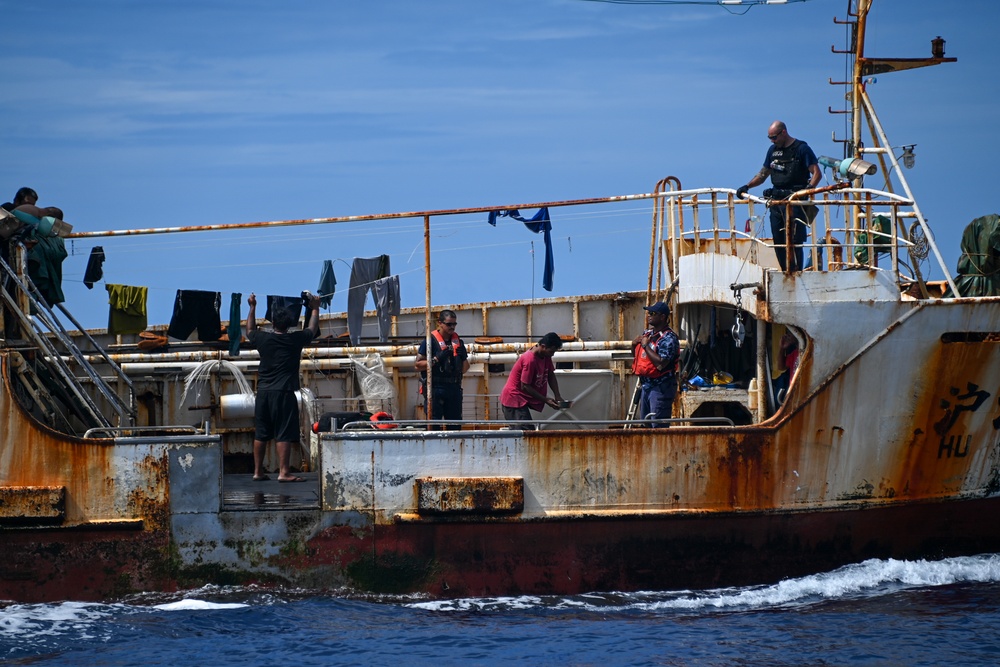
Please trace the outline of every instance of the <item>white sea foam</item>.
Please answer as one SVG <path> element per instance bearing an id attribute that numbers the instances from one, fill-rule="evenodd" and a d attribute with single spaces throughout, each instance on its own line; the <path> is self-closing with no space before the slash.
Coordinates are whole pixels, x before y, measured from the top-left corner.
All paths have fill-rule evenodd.
<path id="1" fill-rule="evenodd" d="M 0 637 L 11 638 L 22 636 L 38 637 L 63 635 L 69 633 L 74 633 L 82 637 L 89 637 L 88 629 L 93 627 L 94 622 L 111 615 L 116 606 L 103 604 L 75 602 L 61 602 L 49 604 L 12 605 L 0 610 Z"/>
<path id="2" fill-rule="evenodd" d="M 936 561 L 870 560 L 840 568 L 831 572 L 785 580 L 772 585 L 695 591 L 620 593 L 598 593 L 562 598 L 529 596 L 440 600 L 411 603 L 410 607 L 435 611 L 479 611 L 528 608 L 575 609 L 598 611 L 651 611 L 668 610 L 697 611 L 757 609 L 814 603 L 829 600 L 874 597 L 912 588 L 934 587 L 966 582 L 1000 582 L 1000 553 L 969 557 L 958 557 Z"/>
<path id="3" fill-rule="evenodd" d="M 154 605 L 153 608 L 167 611 L 192 610 L 207 610 L 232 609 L 248 607 L 248 604 L 240 603 L 216 603 L 195 599 L 185 599 L 174 602 L 162 604 Z"/>

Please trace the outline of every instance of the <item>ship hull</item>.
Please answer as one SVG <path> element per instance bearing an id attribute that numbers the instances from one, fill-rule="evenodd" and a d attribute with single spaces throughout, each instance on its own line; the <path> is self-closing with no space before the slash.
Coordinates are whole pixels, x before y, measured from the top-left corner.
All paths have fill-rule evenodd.
<path id="1" fill-rule="evenodd" d="M 285 547 L 253 568 L 243 559 L 215 563 L 181 562 L 166 532 L 107 529 L 7 529 L 2 533 L 6 555 L 0 568 L 0 601 L 111 600 L 139 591 L 170 591 L 210 584 L 266 584 L 398 594 L 420 593 L 433 597 L 536 595 L 568 595 L 599 591 L 687 590 L 763 584 L 826 571 L 872 558 L 931 559 L 1000 551 L 1000 532 L 988 518 L 1000 511 L 1000 498 L 914 503 L 813 512 L 715 513 L 708 515 L 619 516 L 529 521 L 404 521 L 362 529 L 344 525 L 322 528 L 298 548 Z M 317 525 L 323 522 L 318 512 L 298 512 L 295 519 Z"/>
<path id="2" fill-rule="evenodd" d="M 501 596 L 521 594 L 577 594 L 595 591 L 650 591 L 700 589 L 773 583 L 783 579 L 822 572 L 872 558 L 931 559 L 1000 551 L 1000 532 L 986 518 L 1000 510 L 1000 498 L 912 504 L 817 512 L 780 512 L 637 518 L 600 518 L 530 522 L 405 524 L 378 527 L 367 537 L 346 528 L 328 529 L 309 542 L 310 550 L 343 567 L 351 586 L 382 592 L 420 592 L 435 596 Z"/>

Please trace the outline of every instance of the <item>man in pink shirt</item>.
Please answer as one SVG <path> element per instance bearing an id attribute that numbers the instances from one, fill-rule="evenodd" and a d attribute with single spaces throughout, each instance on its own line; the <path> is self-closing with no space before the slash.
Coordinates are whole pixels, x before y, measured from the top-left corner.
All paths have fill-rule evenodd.
<path id="1" fill-rule="evenodd" d="M 541 411 L 546 404 L 555 409 L 559 409 L 562 401 L 555 374 L 552 356 L 562 347 L 562 341 L 557 333 L 551 332 L 544 335 L 535 346 L 518 357 L 501 393 L 501 403 L 505 419 L 509 421 L 532 421 L 532 416 L 529 410 Z M 554 398 L 546 398 L 548 385 L 552 386 Z M 526 424 L 523 429 L 528 430 L 534 429 L 534 425 Z"/>

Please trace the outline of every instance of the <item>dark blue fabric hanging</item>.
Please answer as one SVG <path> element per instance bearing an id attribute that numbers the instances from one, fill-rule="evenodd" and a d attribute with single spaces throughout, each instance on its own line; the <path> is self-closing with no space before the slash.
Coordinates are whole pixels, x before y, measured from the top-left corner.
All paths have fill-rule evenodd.
<path id="1" fill-rule="evenodd" d="M 322 271 L 318 288 L 318 295 L 320 296 L 322 308 L 329 308 L 332 302 L 336 287 L 337 282 L 334 272 L 332 260 L 324 260 Z"/>
<path id="2" fill-rule="evenodd" d="M 240 355 L 240 345 L 242 337 L 241 322 L 241 311 L 242 293 L 231 293 L 231 299 L 229 324 L 227 330 L 229 341 L 229 355 L 235 357 Z"/>
<path id="3" fill-rule="evenodd" d="M 496 226 L 496 220 L 497 216 L 510 217 L 524 223 L 529 230 L 535 233 L 542 232 L 545 249 L 545 257 L 542 287 L 547 291 L 552 291 L 553 287 L 554 267 L 554 255 L 551 240 L 551 223 L 547 207 L 543 207 L 530 219 L 523 218 L 517 209 L 490 211 L 488 220 L 489 224 Z"/>

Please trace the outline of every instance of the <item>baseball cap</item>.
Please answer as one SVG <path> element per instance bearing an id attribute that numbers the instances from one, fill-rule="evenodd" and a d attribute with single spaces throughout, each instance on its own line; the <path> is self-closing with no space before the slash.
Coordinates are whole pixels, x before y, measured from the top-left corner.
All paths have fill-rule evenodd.
<path id="1" fill-rule="evenodd" d="M 659 314 L 669 315 L 671 311 L 668 305 L 662 301 L 658 301 L 651 305 L 644 307 L 643 309 L 650 312 L 661 313 Z"/>

